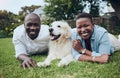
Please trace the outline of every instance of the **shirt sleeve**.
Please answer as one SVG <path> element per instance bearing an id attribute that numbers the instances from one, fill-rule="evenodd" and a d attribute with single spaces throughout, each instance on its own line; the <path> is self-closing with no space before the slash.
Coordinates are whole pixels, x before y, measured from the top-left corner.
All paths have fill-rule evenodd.
<path id="1" fill-rule="evenodd" d="M 97 53 L 94 51 L 92 51 L 92 55 L 90 56 L 101 56 L 101 53 Z"/>
<path id="2" fill-rule="evenodd" d="M 112 48 L 110 41 L 109 40 L 108 33 L 106 31 L 102 36 L 99 43 L 99 47 L 97 48 L 99 48 L 99 52 L 101 55 L 104 54 L 110 54 L 111 52 L 111 46 Z"/>
<path id="3" fill-rule="evenodd" d="M 79 57 L 83 54 L 81 54 L 74 49 L 72 47 L 72 53 L 73 57 L 75 60 L 79 60 Z"/>
<path id="4" fill-rule="evenodd" d="M 13 42 L 15 50 L 15 54 L 16 58 L 21 54 L 26 54 L 27 56 L 26 48 L 24 44 L 17 38 L 19 38 L 18 33 L 14 31 L 13 38 Z"/>
<path id="5" fill-rule="evenodd" d="M 79 57 L 83 54 L 81 54 L 78 52 L 72 47 L 72 55 L 75 60 L 79 60 Z M 71 39 L 71 43 L 73 46 L 73 40 L 76 39 L 76 35 L 77 37 L 76 33 L 76 29 L 72 29 L 72 34 Z"/>

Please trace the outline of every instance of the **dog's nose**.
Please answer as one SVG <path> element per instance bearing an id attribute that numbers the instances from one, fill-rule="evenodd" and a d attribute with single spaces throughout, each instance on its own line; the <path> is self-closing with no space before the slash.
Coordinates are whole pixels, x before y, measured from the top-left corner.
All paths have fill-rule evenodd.
<path id="1" fill-rule="evenodd" d="M 52 32 L 53 30 L 53 28 L 49 28 L 49 32 Z"/>

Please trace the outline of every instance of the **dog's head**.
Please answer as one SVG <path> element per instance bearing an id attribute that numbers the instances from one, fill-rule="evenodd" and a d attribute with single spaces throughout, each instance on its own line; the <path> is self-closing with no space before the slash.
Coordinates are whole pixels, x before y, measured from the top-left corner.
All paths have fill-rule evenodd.
<path id="1" fill-rule="evenodd" d="M 52 23 L 50 29 L 49 30 L 50 34 L 50 38 L 53 42 L 53 40 L 58 40 L 62 38 L 70 38 L 71 34 L 71 28 L 68 24 L 67 22 L 63 21 L 56 21 Z"/>

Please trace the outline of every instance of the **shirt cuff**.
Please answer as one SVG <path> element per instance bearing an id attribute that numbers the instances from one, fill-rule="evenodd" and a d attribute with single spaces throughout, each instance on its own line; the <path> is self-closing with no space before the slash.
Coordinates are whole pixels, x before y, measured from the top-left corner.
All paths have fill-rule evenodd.
<path id="1" fill-rule="evenodd" d="M 92 54 L 92 56 L 101 56 L 101 54 L 99 53 L 97 53 L 93 51 Z"/>
<path id="2" fill-rule="evenodd" d="M 80 54 L 75 56 L 75 60 L 79 60 L 79 57 L 82 55 Z"/>
<path id="3" fill-rule="evenodd" d="M 17 53 L 15 56 L 17 59 L 20 54 L 24 54 L 29 55 L 26 53 Z"/>

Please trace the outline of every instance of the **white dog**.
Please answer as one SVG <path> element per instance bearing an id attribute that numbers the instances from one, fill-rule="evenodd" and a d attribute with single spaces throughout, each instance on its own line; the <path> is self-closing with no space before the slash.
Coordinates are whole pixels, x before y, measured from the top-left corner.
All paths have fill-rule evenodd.
<path id="1" fill-rule="evenodd" d="M 118 35 L 118 39 L 113 35 L 109 33 L 108 35 L 111 43 L 112 43 L 113 48 L 114 46 L 115 51 L 120 50 L 120 43 L 119 39 L 120 39 Z"/>
<path id="2" fill-rule="evenodd" d="M 69 63 L 73 61 L 73 58 L 71 52 L 71 44 L 70 40 L 71 32 L 71 27 L 64 21 L 56 21 L 52 23 L 51 26 L 53 26 L 49 29 L 50 35 L 49 49 L 49 53 L 47 57 L 44 62 L 39 62 L 36 64 L 40 67 L 44 67 L 49 66 L 52 60 L 57 59 L 61 59 L 59 63 L 58 64 L 59 67 L 67 66 Z"/>

